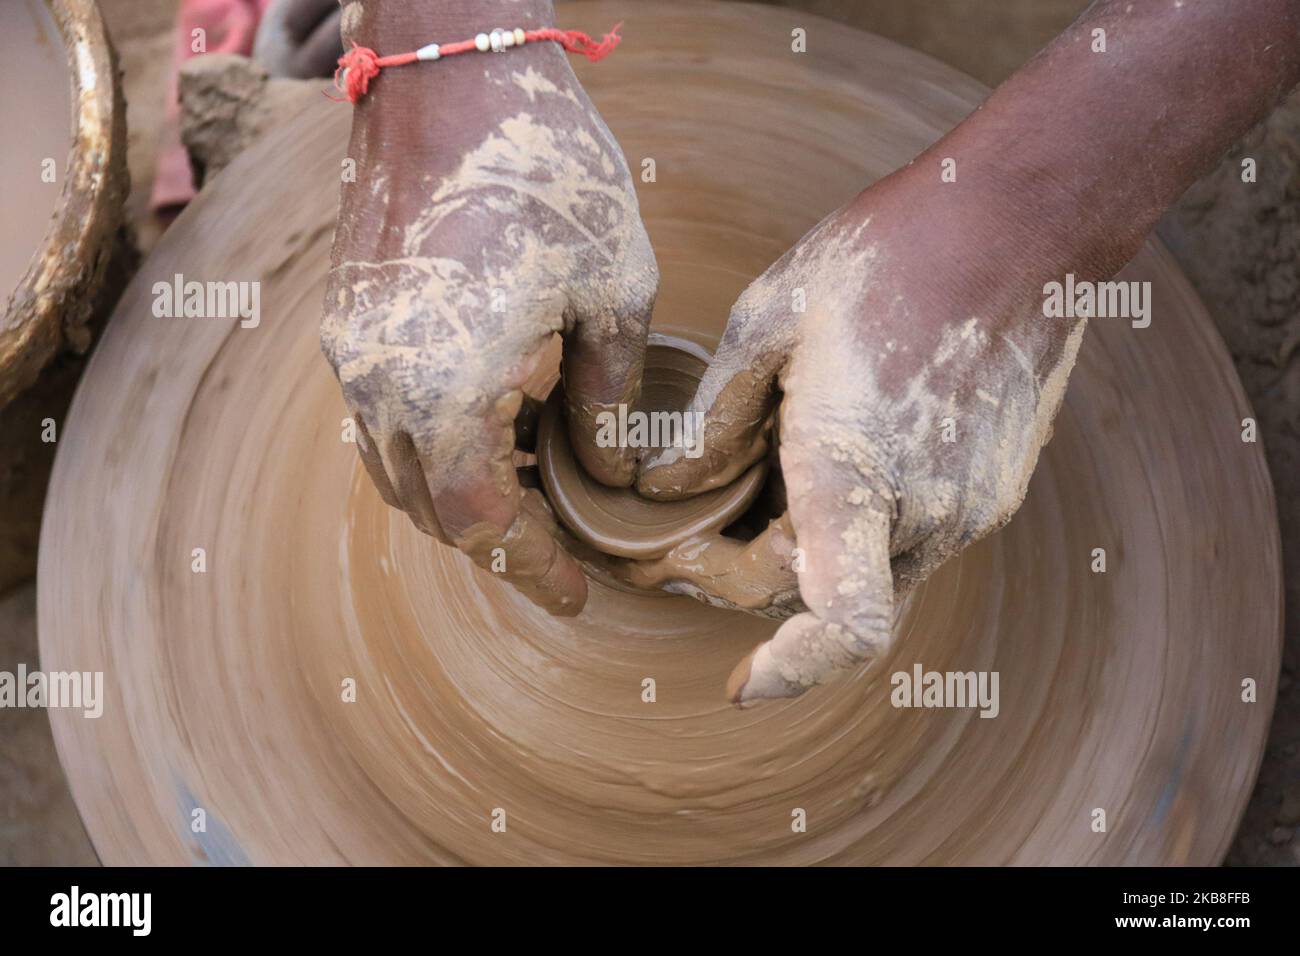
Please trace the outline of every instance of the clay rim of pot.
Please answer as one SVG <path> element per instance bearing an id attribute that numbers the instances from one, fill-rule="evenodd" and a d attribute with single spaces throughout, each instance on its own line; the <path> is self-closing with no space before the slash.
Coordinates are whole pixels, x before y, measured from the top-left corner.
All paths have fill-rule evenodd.
<path id="1" fill-rule="evenodd" d="M 72 86 L 72 143 L 63 174 L 63 186 L 48 228 L 22 277 L 9 294 L 0 333 L 0 409 L 34 382 L 41 369 L 64 348 L 83 353 L 91 343 L 92 294 L 105 277 L 115 234 L 122 222 L 128 187 L 125 113 L 115 55 L 95 0 L 45 0 L 61 33 Z"/>

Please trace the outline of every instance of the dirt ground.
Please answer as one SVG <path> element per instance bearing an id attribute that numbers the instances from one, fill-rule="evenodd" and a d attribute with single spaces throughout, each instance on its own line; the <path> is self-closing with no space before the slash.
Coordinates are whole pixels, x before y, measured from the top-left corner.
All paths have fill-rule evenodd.
<path id="1" fill-rule="evenodd" d="M 1199 290 L 1227 342 L 1257 414 L 1278 495 L 1289 607 L 1300 608 L 1300 331 L 1300 100 L 1298 96 L 1283 107 L 1167 216 L 1159 231 Z M 1082 0 L 769 0 L 786 4 L 866 28 L 934 55 L 991 85 L 1003 79 L 1087 5 Z M 96 862 L 58 764 L 43 711 L 0 711 L 0 864 L 84 864 Z M 133 184 L 128 210 L 143 252 L 151 248 L 163 228 L 147 211 L 171 53 L 169 27 L 178 0 L 99 0 L 123 67 L 130 135 L 128 160 Z M 1228 860 L 1229 864 L 1300 864 L 1300 843 L 1295 837 L 1300 814 L 1300 613 L 1287 621 L 1284 668 L 1276 711 L 1261 776 Z M 28 585 L 0 600 L 0 671 L 36 661 L 34 586 Z M 1259 181 L 1246 189 L 1240 182 L 1240 160 L 1247 155 L 1258 161 Z"/>

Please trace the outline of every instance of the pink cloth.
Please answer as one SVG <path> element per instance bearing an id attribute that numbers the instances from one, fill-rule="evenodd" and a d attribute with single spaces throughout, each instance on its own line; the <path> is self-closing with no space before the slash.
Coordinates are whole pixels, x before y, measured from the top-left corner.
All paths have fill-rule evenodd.
<path id="1" fill-rule="evenodd" d="M 164 124 L 161 134 L 150 206 L 154 211 L 185 205 L 196 194 L 192 170 L 180 137 L 180 107 L 178 95 L 179 70 L 183 62 L 204 52 L 221 52 L 247 55 L 251 53 L 258 25 L 271 0 L 182 0 L 175 27 L 175 44 Z M 204 30 L 204 47 L 196 52 L 195 29 Z"/>

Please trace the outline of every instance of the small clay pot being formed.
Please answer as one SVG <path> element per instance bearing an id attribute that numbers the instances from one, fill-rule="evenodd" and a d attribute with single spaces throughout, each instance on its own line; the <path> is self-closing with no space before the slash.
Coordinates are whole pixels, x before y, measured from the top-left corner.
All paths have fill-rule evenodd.
<path id="1" fill-rule="evenodd" d="M 564 420 L 562 384 L 555 387 L 542 414 L 537 443 L 537 461 L 544 489 L 560 521 L 581 541 L 609 555 L 642 560 L 662 557 L 677 545 L 693 537 L 722 529 L 741 515 L 759 493 L 767 473 L 767 463 L 758 463 L 726 487 L 678 501 L 656 501 L 643 498 L 632 488 L 610 488 L 598 482 L 583 469 L 573 454 Z M 647 348 L 641 395 L 631 412 L 651 413 L 680 412 L 688 405 L 710 360 L 708 352 L 694 342 L 653 333 Z"/>

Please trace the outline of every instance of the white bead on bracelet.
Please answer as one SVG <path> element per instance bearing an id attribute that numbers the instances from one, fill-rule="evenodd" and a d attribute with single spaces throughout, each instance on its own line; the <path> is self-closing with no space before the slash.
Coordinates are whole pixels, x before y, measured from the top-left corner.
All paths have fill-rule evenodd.
<path id="1" fill-rule="evenodd" d="M 507 29 L 497 28 L 488 33 L 480 33 L 475 38 L 475 48 L 480 52 L 503 52 L 511 47 L 524 45 L 526 41 L 526 34 L 522 28 Z"/>
<path id="2" fill-rule="evenodd" d="M 527 41 L 526 32 L 521 28 L 507 29 L 497 28 L 488 33 L 478 33 L 473 41 L 475 49 L 480 52 L 503 52 L 513 47 L 524 45 Z M 416 51 L 417 58 L 422 61 L 436 61 L 442 56 L 440 45 L 433 42 Z"/>

